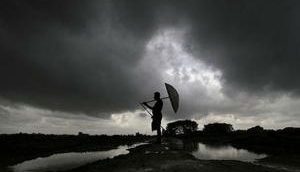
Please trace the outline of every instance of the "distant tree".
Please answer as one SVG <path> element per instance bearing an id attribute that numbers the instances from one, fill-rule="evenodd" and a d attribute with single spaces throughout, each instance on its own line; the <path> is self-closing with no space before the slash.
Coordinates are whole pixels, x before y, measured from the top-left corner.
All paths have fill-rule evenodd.
<path id="1" fill-rule="evenodd" d="M 280 133 L 287 135 L 300 135 L 300 128 L 291 127 L 287 127 L 281 130 L 279 130 L 279 134 Z"/>
<path id="2" fill-rule="evenodd" d="M 78 132 L 78 136 L 88 136 L 90 135 L 82 132 Z"/>
<path id="3" fill-rule="evenodd" d="M 264 131 L 263 127 L 259 126 L 257 126 L 247 129 L 247 131 L 248 133 L 259 134 L 263 132 Z"/>
<path id="4" fill-rule="evenodd" d="M 231 124 L 221 123 L 211 123 L 213 124 L 208 124 L 204 126 L 203 132 L 207 134 L 214 134 L 218 135 L 227 134 L 233 131 L 233 128 Z"/>
<path id="5" fill-rule="evenodd" d="M 170 135 L 188 134 L 190 134 L 198 130 L 198 125 L 195 121 L 189 120 L 178 120 L 180 121 L 171 122 L 173 123 L 168 123 L 167 126 L 165 133 L 165 134 Z"/>
<path id="6" fill-rule="evenodd" d="M 138 137 L 145 136 L 145 135 L 138 132 L 136 132 L 135 136 Z"/>

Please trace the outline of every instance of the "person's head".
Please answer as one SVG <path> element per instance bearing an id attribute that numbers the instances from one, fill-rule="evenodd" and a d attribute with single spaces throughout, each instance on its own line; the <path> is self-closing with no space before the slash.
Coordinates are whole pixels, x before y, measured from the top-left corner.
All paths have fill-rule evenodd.
<path id="1" fill-rule="evenodd" d="M 159 100 L 160 98 L 160 93 L 159 92 L 155 92 L 154 94 L 154 98 L 155 100 Z"/>

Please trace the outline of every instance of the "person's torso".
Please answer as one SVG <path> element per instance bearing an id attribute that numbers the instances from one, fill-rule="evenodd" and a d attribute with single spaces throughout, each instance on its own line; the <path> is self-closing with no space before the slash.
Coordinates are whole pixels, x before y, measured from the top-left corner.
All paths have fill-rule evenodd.
<path id="1" fill-rule="evenodd" d="M 162 100 L 158 100 L 155 104 L 153 108 L 152 112 L 154 116 L 161 116 L 162 115 L 161 111 L 162 111 L 163 104 Z"/>

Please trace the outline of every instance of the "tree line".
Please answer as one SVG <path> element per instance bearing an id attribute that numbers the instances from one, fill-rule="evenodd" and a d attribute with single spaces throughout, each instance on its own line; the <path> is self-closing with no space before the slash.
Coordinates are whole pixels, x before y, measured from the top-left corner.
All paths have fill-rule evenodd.
<path id="1" fill-rule="evenodd" d="M 223 123 L 212 123 L 204 125 L 204 126 L 203 130 L 198 130 L 198 123 L 192 120 L 179 120 L 174 122 L 168 123 L 166 129 L 163 133 L 165 135 L 173 136 L 178 135 L 195 135 L 199 134 L 220 135 L 227 135 L 233 133 L 240 134 L 244 133 L 251 134 L 261 134 L 265 132 L 274 132 L 276 131 L 272 130 L 265 130 L 263 127 L 259 126 L 252 127 L 246 130 L 234 130 L 233 126 L 231 124 Z M 287 128 L 277 130 L 276 132 L 281 134 L 291 135 L 300 134 L 300 128 L 289 127 L 285 127 Z"/>

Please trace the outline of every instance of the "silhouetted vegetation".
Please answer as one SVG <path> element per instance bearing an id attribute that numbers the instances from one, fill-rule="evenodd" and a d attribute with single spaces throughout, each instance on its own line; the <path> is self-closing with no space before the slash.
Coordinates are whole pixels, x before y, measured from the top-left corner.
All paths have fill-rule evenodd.
<path id="1" fill-rule="evenodd" d="M 233 130 L 233 128 L 231 124 L 221 123 L 211 123 L 213 124 L 208 124 L 204 126 L 203 132 L 206 134 L 219 135 L 225 135 L 231 133 Z"/>
<path id="2" fill-rule="evenodd" d="M 175 122 L 169 123 L 168 122 L 167 126 L 166 130 L 164 134 L 166 135 L 173 136 L 177 135 L 184 134 L 186 135 L 191 134 L 196 131 L 197 131 L 198 127 L 198 125 L 195 121 L 189 120 L 180 120 Z"/>
<path id="3" fill-rule="evenodd" d="M 247 129 L 248 134 L 249 133 L 256 134 L 260 134 L 264 132 L 264 131 L 263 127 L 259 126 L 257 126 Z"/>
<path id="4" fill-rule="evenodd" d="M 234 130 L 231 124 L 221 123 L 216 123 L 208 124 L 204 126 L 203 130 L 189 130 L 186 135 L 183 131 L 181 125 L 182 121 L 176 121 L 168 124 L 166 136 L 171 136 L 188 141 L 199 142 L 214 144 L 229 144 L 237 148 L 242 148 L 250 150 L 258 153 L 279 154 L 300 153 L 300 128 L 287 127 L 287 128 L 276 130 L 265 130 L 263 127 L 259 126 L 252 127 L 246 130 Z"/>

